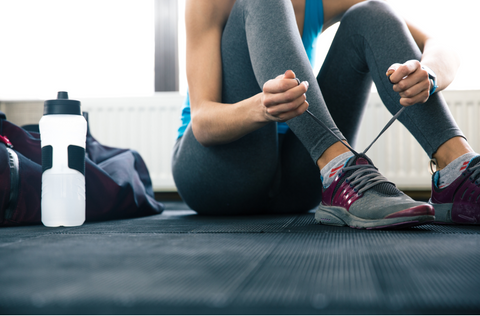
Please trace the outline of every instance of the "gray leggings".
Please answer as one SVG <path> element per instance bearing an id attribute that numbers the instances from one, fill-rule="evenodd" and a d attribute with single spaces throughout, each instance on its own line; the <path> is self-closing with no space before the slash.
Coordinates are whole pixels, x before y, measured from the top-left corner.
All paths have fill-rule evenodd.
<path id="1" fill-rule="evenodd" d="M 259 93 L 264 83 L 289 69 L 293 70 L 299 79 L 309 81 L 310 85 L 307 95 L 309 110 L 324 122 L 339 136 L 354 145 L 373 79 L 382 100 L 390 112 L 395 113 L 400 109 L 399 98 L 384 73 L 392 63 L 402 63 L 411 59 L 421 60 L 421 53 L 402 19 L 385 2 L 371 1 L 358 4 L 349 9 L 344 16 L 325 61 L 316 79 L 313 74 L 298 31 L 292 6 L 289 0 L 265 0 L 259 1 L 237 0 L 229 17 L 222 36 L 223 103 L 235 103 Z M 306 212 L 321 202 L 321 184 L 319 171 L 315 163 L 325 150 L 337 140 L 313 121 L 306 113 L 287 122 L 290 129 L 285 135 L 278 135 L 276 125 L 272 123 L 229 144 L 209 147 L 204 147 L 196 141 L 190 125 L 175 145 L 172 166 L 173 176 L 180 195 L 191 208 L 200 214 L 226 215 L 299 212 Z M 432 96 L 426 104 L 409 107 L 401 116 L 400 120 L 414 136 L 430 157 L 440 145 L 454 136 L 463 136 L 453 119 L 441 94 L 437 93 Z"/>

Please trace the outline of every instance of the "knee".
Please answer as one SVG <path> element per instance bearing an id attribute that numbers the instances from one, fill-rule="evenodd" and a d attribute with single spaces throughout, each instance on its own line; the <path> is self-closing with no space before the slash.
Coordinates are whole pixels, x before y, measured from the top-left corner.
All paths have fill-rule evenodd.
<path id="1" fill-rule="evenodd" d="M 372 25 L 383 25 L 392 23 L 394 21 L 400 21 L 399 17 L 388 3 L 378 0 L 371 0 L 356 4 L 347 10 L 342 18 L 341 23 L 343 24 L 350 23 L 354 23 L 356 28 L 364 26 L 371 30 Z"/>
<path id="2" fill-rule="evenodd" d="M 261 10 L 266 10 L 268 11 L 275 10 L 275 7 L 279 6 L 281 7 L 285 5 L 290 5 L 291 7 L 291 0 L 263 0 L 259 1 L 243 0 L 236 0 L 236 5 L 238 2 L 238 5 L 248 9 Z"/>
<path id="3" fill-rule="evenodd" d="M 237 0 L 235 4 L 238 8 L 242 9 L 247 17 L 256 17 L 271 18 L 282 19 L 282 16 L 290 16 L 294 17 L 294 13 L 292 4 L 290 0 L 263 0 L 259 1 L 243 0 Z"/>
<path id="4" fill-rule="evenodd" d="M 370 0 L 368 1 L 361 2 L 354 5 L 347 10 L 344 16 L 351 15 L 358 15 L 362 17 L 379 14 L 381 15 L 387 13 L 392 10 L 390 5 L 384 1 L 378 0 Z"/>

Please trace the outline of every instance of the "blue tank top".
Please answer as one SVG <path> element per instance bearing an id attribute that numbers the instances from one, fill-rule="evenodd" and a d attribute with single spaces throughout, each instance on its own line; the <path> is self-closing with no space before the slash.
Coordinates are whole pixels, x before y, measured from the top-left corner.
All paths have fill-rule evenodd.
<path id="1" fill-rule="evenodd" d="M 323 4 L 322 0 L 305 0 L 305 12 L 302 39 L 303 44 L 312 68 L 314 67 L 316 45 L 318 37 L 322 30 L 324 19 L 323 8 Z M 181 120 L 181 125 L 178 130 L 178 138 L 182 136 L 191 120 L 190 102 L 188 89 L 186 99 L 182 109 Z M 288 131 L 288 125 L 285 123 L 278 123 L 278 133 L 283 134 Z"/>

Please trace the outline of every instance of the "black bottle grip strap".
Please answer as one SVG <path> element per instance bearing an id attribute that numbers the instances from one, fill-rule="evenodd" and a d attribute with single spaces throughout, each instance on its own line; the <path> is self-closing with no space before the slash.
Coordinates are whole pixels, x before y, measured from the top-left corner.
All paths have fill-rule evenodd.
<path id="1" fill-rule="evenodd" d="M 76 170 L 85 175 L 85 148 L 79 146 L 73 145 L 68 145 L 68 168 Z M 49 169 L 51 169 L 53 165 L 53 146 L 50 145 L 42 147 L 42 173 Z"/>
<path id="2" fill-rule="evenodd" d="M 76 170 L 85 175 L 85 148 L 79 146 L 73 145 L 69 145 L 68 148 L 68 167 L 72 169 Z"/>
<path id="3" fill-rule="evenodd" d="M 51 169 L 53 165 L 53 147 L 50 145 L 49 145 L 41 148 L 42 168 L 42 173 L 49 169 Z"/>

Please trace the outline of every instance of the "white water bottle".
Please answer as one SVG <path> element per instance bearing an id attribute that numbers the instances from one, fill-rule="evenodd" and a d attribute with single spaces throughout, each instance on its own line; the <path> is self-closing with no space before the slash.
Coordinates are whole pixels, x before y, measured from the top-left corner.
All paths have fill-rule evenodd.
<path id="1" fill-rule="evenodd" d="M 68 226 L 79 226 L 84 223 L 86 210 L 85 195 L 85 150 L 87 126 L 86 120 L 82 115 L 80 102 L 75 100 L 68 100 L 68 92 L 58 92 L 57 99 L 44 101 L 44 114 L 39 123 L 42 152 L 42 182 L 41 205 L 41 218 L 44 225 L 49 227 Z"/>

